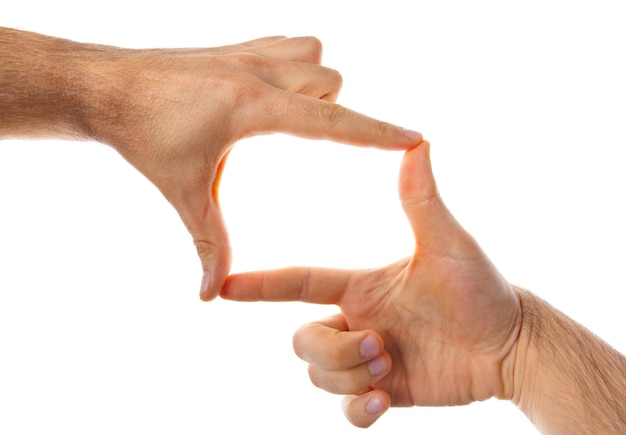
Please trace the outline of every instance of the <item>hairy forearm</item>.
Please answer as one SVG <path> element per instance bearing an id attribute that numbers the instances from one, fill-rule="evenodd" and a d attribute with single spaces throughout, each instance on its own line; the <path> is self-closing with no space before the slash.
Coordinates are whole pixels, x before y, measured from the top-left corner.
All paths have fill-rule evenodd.
<path id="1" fill-rule="evenodd" d="M 519 341 L 515 375 L 515 394 L 514 401 L 543 434 L 626 434 L 626 358 L 588 330 L 531 293 L 519 291 L 523 309 L 523 324 Z"/>
<path id="2" fill-rule="evenodd" d="M 0 27 L 0 138 L 66 138 L 89 139 L 94 137 L 93 120 L 105 112 L 102 95 L 106 95 L 98 68 L 110 54 L 107 47 L 84 44 L 24 31 Z"/>

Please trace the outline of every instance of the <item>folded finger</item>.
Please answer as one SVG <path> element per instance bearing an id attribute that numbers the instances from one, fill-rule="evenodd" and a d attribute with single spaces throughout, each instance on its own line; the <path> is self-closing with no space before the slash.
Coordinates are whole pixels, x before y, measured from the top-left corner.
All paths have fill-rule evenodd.
<path id="1" fill-rule="evenodd" d="M 258 54 L 277 59 L 319 64 L 322 56 L 322 45 L 318 38 L 312 37 L 294 37 L 290 38 L 278 39 L 266 44 L 261 44 L 254 46 L 252 51 Z"/>
<path id="2" fill-rule="evenodd" d="M 335 70 L 311 63 L 270 58 L 253 53 L 238 53 L 229 55 L 230 67 L 238 71 L 244 71 L 252 77 L 259 78 L 262 82 L 250 82 L 247 90 L 253 95 L 258 95 L 259 91 L 263 91 L 262 81 L 270 86 L 291 93 L 307 95 L 316 99 L 320 98 L 329 101 L 335 101 L 340 91 L 343 83 L 342 76 Z M 280 103 L 281 94 L 271 93 L 265 95 L 268 99 L 268 103 L 273 104 Z"/>
<path id="3" fill-rule="evenodd" d="M 346 396 L 342 403 L 343 412 L 347 419 L 354 425 L 361 428 L 366 428 L 370 426 L 390 408 L 390 397 L 385 391 L 379 390 L 372 390 L 357 396 Z"/>
<path id="4" fill-rule="evenodd" d="M 301 94 L 320 99 L 332 102 L 336 101 L 343 84 L 343 79 L 341 75 L 338 71 L 315 64 L 300 62 L 291 62 L 284 64 L 282 74 L 277 74 L 266 80 L 277 87 L 293 93 Z"/>
<path id="5" fill-rule="evenodd" d="M 216 47 L 187 48 L 171 49 L 167 50 L 168 53 L 174 55 L 178 54 L 185 55 L 222 55 L 236 53 L 254 53 L 267 57 L 277 59 L 319 64 L 321 60 L 322 52 L 322 46 L 320 41 L 314 37 L 300 37 L 288 38 L 284 36 L 270 36 L 251 40 L 246 42 Z"/>
<path id="6" fill-rule="evenodd" d="M 273 36 L 257 38 L 252 40 L 230 46 L 230 47 L 234 48 L 239 47 L 249 47 L 247 48 L 261 47 L 269 45 L 288 39 L 290 39 L 285 36 L 281 35 L 276 35 L 278 36 Z"/>
<path id="7" fill-rule="evenodd" d="M 285 90 L 331 101 L 336 100 L 342 85 L 342 77 L 337 71 L 320 65 L 322 50 L 321 42 L 315 37 L 298 37 L 272 40 L 267 44 L 260 44 L 240 50 L 234 50 L 228 53 L 238 54 L 253 54 L 258 57 L 242 57 L 241 62 L 250 62 L 249 68 L 253 74 L 262 77 L 264 81 L 274 86 Z"/>
<path id="8" fill-rule="evenodd" d="M 257 48 L 272 44 L 288 38 L 285 36 L 271 36 L 269 37 L 262 37 L 244 42 L 216 47 L 199 47 L 164 49 L 163 51 L 170 55 L 217 55 L 245 51 L 252 51 Z"/>
<path id="9" fill-rule="evenodd" d="M 360 365 L 382 355 L 384 348 L 384 342 L 381 336 L 375 331 L 349 331 L 343 315 L 339 314 L 321 321 L 310 323 L 303 326 L 294 334 L 293 341 L 294 350 L 300 358 L 312 365 L 324 370 L 346 370 Z"/>
<path id="10" fill-rule="evenodd" d="M 315 365 L 309 365 L 309 375 L 313 384 L 322 389 L 328 392 L 336 394 L 356 394 L 383 378 L 389 371 L 391 367 L 391 356 L 384 351 L 383 354 L 367 362 L 354 367 L 342 370 L 329 370 L 323 369 Z"/>

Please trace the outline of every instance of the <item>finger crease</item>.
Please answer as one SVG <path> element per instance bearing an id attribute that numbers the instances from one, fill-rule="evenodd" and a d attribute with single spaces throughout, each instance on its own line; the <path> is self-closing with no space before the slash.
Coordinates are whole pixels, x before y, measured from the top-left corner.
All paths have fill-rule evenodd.
<path id="1" fill-rule="evenodd" d="M 311 273 L 310 268 L 306 267 L 302 278 L 300 290 L 298 296 L 298 301 L 308 301 L 309 293 L 311 286 Z"/>

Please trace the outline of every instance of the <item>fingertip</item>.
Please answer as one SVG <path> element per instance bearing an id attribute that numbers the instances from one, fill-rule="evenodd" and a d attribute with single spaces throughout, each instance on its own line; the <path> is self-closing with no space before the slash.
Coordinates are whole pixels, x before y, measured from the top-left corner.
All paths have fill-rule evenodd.
<path id="1" fill-rule="evenodd" d="M 359 350 L 361 355 L 363 359 L 368 360 L 377 356 L 382 352 L 383 347 L 378 338 L 372 334 L 368 334 L 359 344 Z"/>
<path id="2" fill-rule="evenodd" d="M 220 292 L 220 289 L 213 285 L 213 281 L 211 272 L 205 270 L 201 281 L 200 294 L 200 300 L 207 302 L 215 299 Z"/>
<path id="3" fill-rule="evenodd" d="M 377 148 L 391 150 L 408 151 L 421 145 L 424 141 L 423 134 L 415 130 L 405 128 L 383 121 L 374 120 L 375 124 L 379 125 L 373 129 L 372 137 L 372 143 L 370 144 Z"/>
<path id="4" fill-rule="evenodd" d="M 366 403 L 365 407 L 368 414 L 372 416 L 378 417 L 379 416 L 388 409 L 388 404 L 380 396 L 376 394 L 371 397 Z"/>
<path id="5" fill-rule="evenodd" d="M 403 202 L 418 203 L 437 195 L 436 183 L 433 176 L 430 158 L 430 143 L 424 140 L 416 146 L 406 151 L 402 160 L 399 177 L 399 192 L 400 198 Z"/>
<path id="6" fill-rule="evenodd" d="M 380 418 L 390 407 L 390 398 L 388 393 L 382 390 L 372 390 L 359 396 L 345 396 L 342 402 L 342 409 L 349 422 L 355 426 L 361 428 L 368 428 Z"/>
<path id="7" fill-rule="evenodd" d="M 430 154 L 431 146 L 430 142 L 427 140 L 423 140 L 416 146 L 419 147 L 423 150 L 421 151 L 426 154 L 428 158 L 430 158 Z"/>
<path id="8" fill-rule="evenodd" d="M 380 129 L 386 141 L 389 141 L 387 145 L 377 144 L 373 146 L 380 148 L 394 150 L 410 150 L 420 145 L 424 140 L 423 134 L 416 130 L 401 127 L 382 121 L 378 121 L 381 125 Z"/>
<path id="9" fill-rule="evenodd" d="M 202 271 L 202 276 L 199 293 L 201 301 L 209 301 L 215 299 L 220 293 L 230 271 L 232 260 L 232 255 L 226 231 L 218 208 L 217 210 L 217 216 L 210 220 L 214 225 L 213 233 L 203 239 L 195 238 L 194 243 L 201 263 Z"/>
<path id="10" fill-rule="evenodd" d="M 417 153 L 426 154 L 429 158 L 430 154 L 430 151 L 431 145 L 429 141 L 424 139 L 422 139 L 413 146 L 407 149 L 404 155 L 409 154 L 419 154 Z"/>
<path id="11" fill-rule="evenodd" d="M 213 300 L 217 297 L 217 295 L 212 293 L 213 292 L 208 292 L 200 294 L 200 300 L 203 302 L 209 302 Z"/>
<path id="12" fill-rule="evenodd" d="M 232 279 L 232 275 L 229 275 L 226 279 L 224 283 L 224 284 L 220 290 L 219 296 L 223 299 L 228 300 L 232 299 L 231 293 L 232 293 L 230 284 Z"/>
<path id="13" fill-rule="evenodd" d="M 200 299 L 203 301 L 210 301 L 216 298 L 222 291 L 226 280 L 230 271 L 231 258 L 229 249 L 218 252 L 215 260 L 210 260 L 206 257 L 202 259 L 203 271 L 200 287 Z"/>
<path id="14" fill-rule="evenodd" d="M 200 296 L 201 300 L 205 301 L 207 300 L 205 296 L 207 293 L 210 285 L 211 277 L 210 279 L 210 274 L 208 271 L 204 271 L 203 274 L 200 287 Z"/>
<path id="15" fill-rule="evenodd" d="M 364 362 L 372 360 L 386 353 L 385 350 L 385 345 L 383 337 L 377 332 L 373 330 L 366 330 L 362 332 L 366 335 L 359 341 L 359 352 L 361 357 Z"/>
<path id="16" fill-rule="evenodd" d="M 420 144 L 423 140 L 423 135 L 419 132 L 413 130 L 402 128 L 401 130 L 404 136 L 415 143 L 416 145 Z"/>

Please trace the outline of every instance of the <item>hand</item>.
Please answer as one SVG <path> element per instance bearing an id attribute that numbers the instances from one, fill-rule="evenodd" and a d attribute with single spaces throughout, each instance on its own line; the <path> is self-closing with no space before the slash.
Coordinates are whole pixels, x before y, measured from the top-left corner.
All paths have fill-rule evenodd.
<path id="1" fill-rule="evenodd" d="M 499 273 L 471 236 L 460 226 L 445 206 L 437 191 L 430 164 L 428 142 L 423 143 L 406 152 L 400 169 L 399 190 L 402 205 L 412 227 L 416 243 L 412 257 L 377 270 L 344 271 L 313 268 L 297 268 L 232 275 L 227 280 L 221 294 L 224 298 L 236 300 L 299 301 L 339 305 L 342 314 L 304 326 L 294 335 L 294 347 L 297 354 L 310 364 L 309 373 L 314 384 L 330 392 L 351 395 L 344 400 L 344 412 L 353 425 L 368 427 L 390 406 L 431 406 L 460 405 L 493 397 L 511 399 L 516 344 L 521 322 L 521 307 L 516 291 Z"/>
<path id="2" fill-rule="evenodd" d="M 281 132 L 314 139 L 327 139 L 348 144 L 403 150 L 421 141 L 421 135 L 361 115 L 333 103 L 341 87 L 341 77 L 336 71 L 320 66 L 321 48 L 319 41 L 311 37 L 299 38 L 269 37 L 231 46 L 211 49 L 164 50 L 120 50 L 104 47 L 97 53 L 102 62 L 93 63 L 91 54 L 86 55 L 90 78 L 104 77 L 105 109 L 91 110 L 88 121 L 90 135 L 97 140 L 112 145 L 133 165 L 155 184 L 176 209 L 191 234 L 201 260 L 204 273 L 200 297 L 209 301 L 218 294 L 230 269 L 231 252 L 227 233 L 218 202 L 219 179 L 229 150 L 240 139 L 258 134 Z"/>

